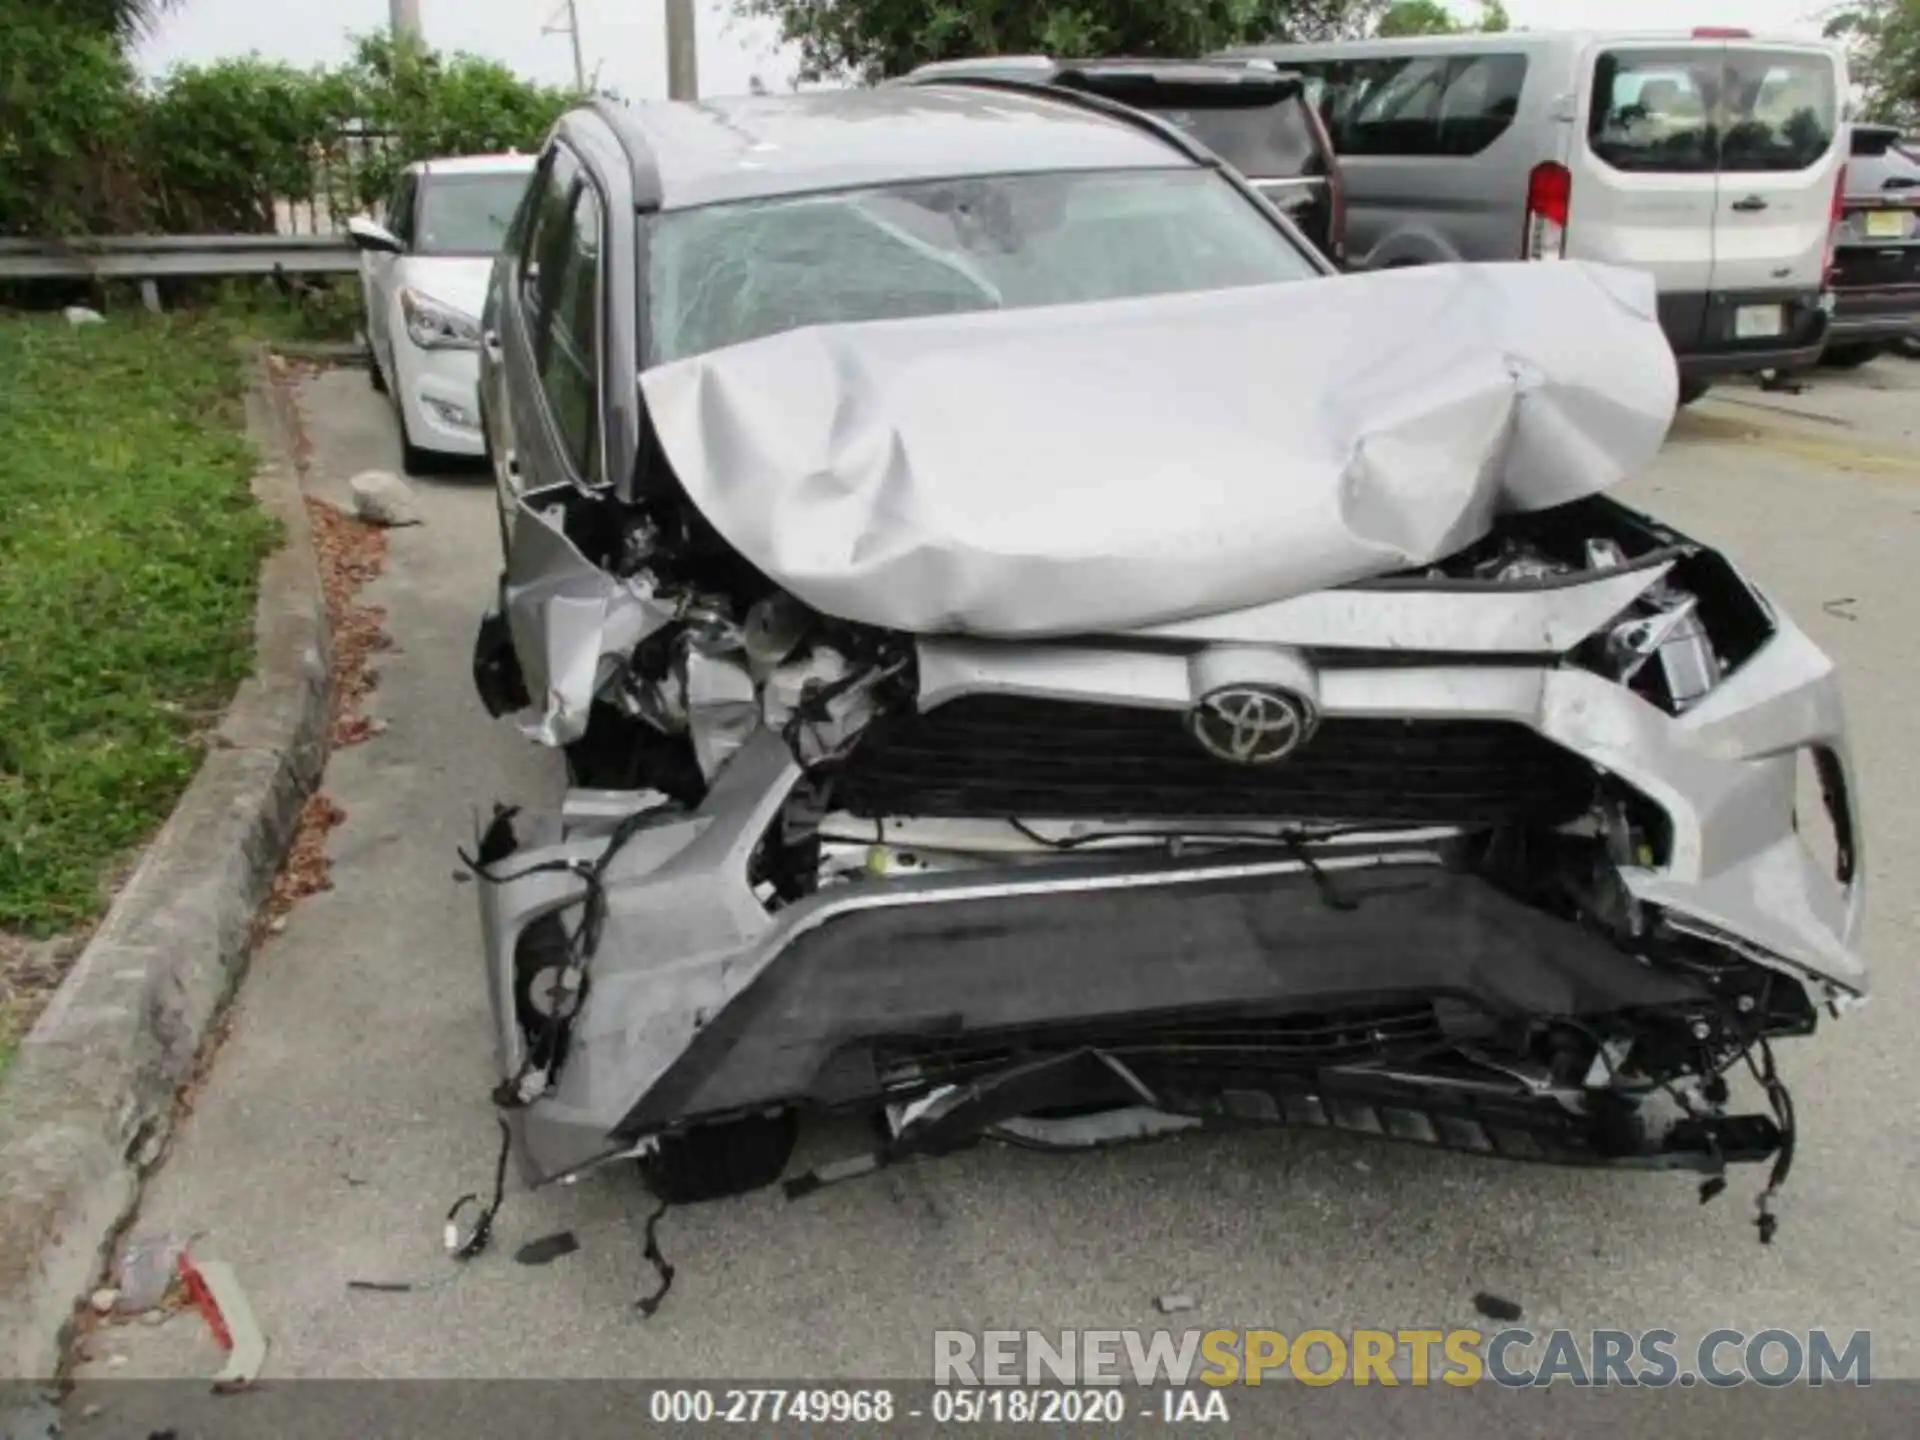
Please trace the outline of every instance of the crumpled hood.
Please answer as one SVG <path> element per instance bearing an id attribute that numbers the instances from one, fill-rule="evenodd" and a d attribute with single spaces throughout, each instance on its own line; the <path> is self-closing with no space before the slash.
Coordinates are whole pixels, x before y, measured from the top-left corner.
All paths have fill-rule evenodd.
<path id="1" fill-rule="evenodd" d="M 1484 535 L 1499 512 L 1547 508 L 1600 491 L 1639 469 L 1658 451 L 1675 411 L 1677 376 L 1647 275 L 1577 262 L 1438 266 L 1309 282 L 1105 303 L 806 328 L 649 369 L 641 383 L 665 453 L 690 498 L 735 550 L 809 606 L 842 619 L 909 631 L 1011 637 L 1126 630 L 1250 607 L 1441 559 Z"/>

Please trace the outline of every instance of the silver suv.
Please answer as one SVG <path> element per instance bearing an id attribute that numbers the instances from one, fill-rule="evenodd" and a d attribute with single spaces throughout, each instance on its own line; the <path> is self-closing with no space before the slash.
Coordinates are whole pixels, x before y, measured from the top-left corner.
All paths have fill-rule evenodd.
<path id="1" fill-rule="evenodd" d="M 1860 866 L 1840 701 L 1828 660 L 1718 554 L 1600 493 L 1652 457 L 1672 419 L 1677 379 L 1645 278 L 1589 265 L 1444 266 L 1340 278 L 1241 177 L 1164 125 L 1093 96 L 934 84 L 682 106 L 582 108 L 561 122 L 493 278 L 482 389 L 507 549 L 499 603 L 481 625 L 475 673 L 489 708 L 566 753 L 572 786 L 553 816 L 496 819 L 476 857 L 505 1108 L 536 1182 L 635 1154 L 663 1198 L 708 1198 L 777 1179 L 803 1112 L 869 1113 L 882 1136 L 854 1170 L 996 1136 L 1067 1146 L 1209 1122 L 1321 1125 L 1507 1157 L 1700 1169 L 1787 1154 L 1792 1114 L 1768 1045 L 1863 992 Z M 1730 1113 L 1725 1073 L 1749 1058 L 1767 1079 L 1762 1110 Z"/>

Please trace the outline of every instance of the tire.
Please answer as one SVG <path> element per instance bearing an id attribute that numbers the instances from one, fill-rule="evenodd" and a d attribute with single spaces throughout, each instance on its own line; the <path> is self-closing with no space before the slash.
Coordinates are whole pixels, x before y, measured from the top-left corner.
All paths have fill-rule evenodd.
<path id="1" fill-rule="evenodd" d="M 377 357 L 369 346 L 368 355 L 368 370 L 370 387 L 375 394 L 382 395 L 388 394 L 388 386 L 380 367 Z"/>
<path id="2" fill-rule="evenodd" d="M 1682 378 L 1679 386 L 1678 405 L 1683 408 L 1692 405 L 1704 397 L 1711 389 L 1711 382 L 1704 380 Z"/>
<path id="3" fill-rule="evenodd" d="M 1820 358 L 1820 365 L 1824 368 L 1848 370 L 1860 368 L 1883 353 L 1885 347 L 1877 343 L 1858 343 L 1854 344 L 1833 344 L 1826 347 Z"/>
<path id="4" fill-rule="evenodd" d="M 637 1160 L 643 1178 L 658 1199 L 672 1205 L 694 1204 L 745 1194 L 776 1183 L 786 1167 L 798 1138 L 798 1116 L 790 1109 L 770 1116 L 756 1115 L 662 1137 L 657 1149 Z"/>

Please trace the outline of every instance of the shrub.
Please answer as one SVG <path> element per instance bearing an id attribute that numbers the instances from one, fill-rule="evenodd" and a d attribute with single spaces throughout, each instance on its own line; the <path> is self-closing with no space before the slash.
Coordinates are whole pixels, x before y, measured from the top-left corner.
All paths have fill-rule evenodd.
<path id="1" fill-rule="evenodd" d="M 109 33 L 60 21 L 33 7 L 0 5 L 0 233 L 60 232 L 86 228 L 125 228 L 145 218 L 145 189 L 137 155 L 138 97 L 133 71 Z"/>
<path id="2" fill-rule="evenodd" d="M 312 193 L 317 160 L 339 126 L 313 74 L 252 58 L 177 69 L 142 104 L 141 138 L 150 163 L 152 220 L 162 229 L 186 232 L 271 232 L 275 227 L 275 200 Z"/>
<path id="3" fill-rule="evenodd" d="M 307 71 L 251 57 L 177 68 L 155 86 L 141 87 L 110 32 L 58 19 L 30 5 L 0 9 L 0 232 L 36 234 L 154 230 L 251 233 L 273 231 L 279 201 L 314 202 L 318 220 L 337 219 L 386 195 L 404 164 L 433 156 L 535 148 L 574 96 L 528 82 L 498 63 L 462 53 L 448 56 L 381 34 L 359 37 L 345 66 Z"/>

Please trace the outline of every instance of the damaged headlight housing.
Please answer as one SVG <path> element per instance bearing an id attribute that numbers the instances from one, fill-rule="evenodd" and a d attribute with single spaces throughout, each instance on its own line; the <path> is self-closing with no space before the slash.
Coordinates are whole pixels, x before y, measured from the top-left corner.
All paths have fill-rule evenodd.
<path id="1" fill-rule="evenodd" d="M 750 606 L 743 621 L 735 622 L 725 601 L 714 597 L 684 596 L 678 628 L 664 638 L 663 646 L 635 656 L 615 692 L 628 713 L 667 735 L 686 735 L 702 774 L 710 781 L 761 725 L 782 736 L 802 764 L 810 768 L 844 756 L 876 711 L 876 689 L 903 669 L 904 660 L 855 659 L 821 635 L 817 616 L 784 593 L 774 593 Z"/>
<path id="2" fill-rule="evenodd" d="M 1694 706 L 1758 649 L 1773 632 L 1773 621 L 1761 600 L 1724 559 L 1711 551 L 1697 550 L 1676 561 L 1671 570 L 1583 647 L 1583 661 L 1670 713 L 1679 714 Z M 1588 541 L 1588 569 L 1605 570 L 1628 563 L 1619 545 L 1609 538 Z"/>
<path id="3" fill-rule="evenodd" d="M 478 349 L 480 342 L 480 328 L 478 320 L 455 307 L 433 298 L 414 288 L 406 287 L 400 291 L 400 301 L 407 332 L 412 342 L 421 349 Z"/>

